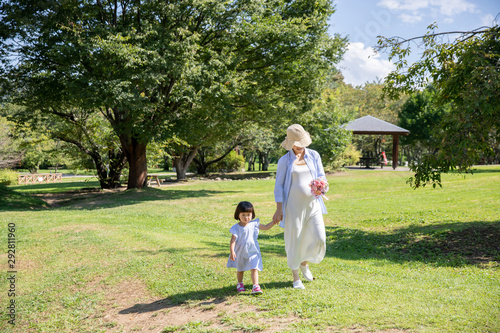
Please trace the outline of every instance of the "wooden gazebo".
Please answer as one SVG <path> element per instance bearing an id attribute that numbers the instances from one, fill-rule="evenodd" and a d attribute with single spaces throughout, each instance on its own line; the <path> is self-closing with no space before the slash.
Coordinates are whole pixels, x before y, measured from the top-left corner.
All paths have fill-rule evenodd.
<path id="1" fill-rule="evenodd" d="M 407 130 L 387 122 L 379 119 L 372 116 L 364 116 L 366 117 L 359 118 L 351 122 L 344 126 L 345 129 L 350 131 L 354 134 L 381 135 L 393 135 L 392 162 L 392 166 L 395 170 L 398 164 L 399 142 L 399 136 L 404 135 L 409 135 L 410 131 Z"/>

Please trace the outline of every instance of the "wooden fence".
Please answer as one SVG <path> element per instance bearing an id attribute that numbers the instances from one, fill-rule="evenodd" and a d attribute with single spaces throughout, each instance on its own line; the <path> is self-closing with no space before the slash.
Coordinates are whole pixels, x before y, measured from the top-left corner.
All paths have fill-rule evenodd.
<path id="1" fill-rule="evenodd" d="M 36 174 L 18 175 L 18 184 L 22 185 L 23 184 L 30 184 L 47 183 L 60 182 L 62 179 L 62 174 L 60 173 L 53 173 L 49 174 Z"/>

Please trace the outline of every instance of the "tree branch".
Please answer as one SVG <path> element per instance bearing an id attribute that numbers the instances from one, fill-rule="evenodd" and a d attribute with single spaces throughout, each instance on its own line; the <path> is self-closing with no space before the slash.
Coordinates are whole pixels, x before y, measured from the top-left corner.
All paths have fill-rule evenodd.
<path id="1" fill-rule="evenodd" d="M 487 32 L 490 28 L 484 26 L 477 29 L 470 31 L 453 31 L 447 32 L 435 33 L 419 36 L 414 37 L 406 39 L 403 38 L 398 36 L 394 36 L 389 38 L 385 38 L 387 40 L 400 40 L 394 44 L 396 47 L 414 40 L 423 39 L 429 37 L 435 37 L 443 35 L 459 34 L 464 35 L 469 35 L 463 40 L 466 40 L 476 35 L 481 34 Z M 379 46 L 375 48 L 382 48 L 385 46 Z M 384 38 L 383 36 L 378 36 L 378 38 Z M 483 29 L 484 30 L 479 30 L 479 29 Z"/>

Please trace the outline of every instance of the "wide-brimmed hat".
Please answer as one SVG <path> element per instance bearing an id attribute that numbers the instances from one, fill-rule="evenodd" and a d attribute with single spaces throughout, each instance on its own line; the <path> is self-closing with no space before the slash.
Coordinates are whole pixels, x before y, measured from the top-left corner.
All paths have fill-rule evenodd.
<path id="1" fill-rule="evenodd" d="M 297 124 L 292 124 L 287 129 L 287 136 L 281 145 L 284 149 L 288 150 L 292 149 L 294 145 L 298 147 L 306 147 L 311 144 L 312 140 L 311 141 L 310 135 L 301 125 Z"/>

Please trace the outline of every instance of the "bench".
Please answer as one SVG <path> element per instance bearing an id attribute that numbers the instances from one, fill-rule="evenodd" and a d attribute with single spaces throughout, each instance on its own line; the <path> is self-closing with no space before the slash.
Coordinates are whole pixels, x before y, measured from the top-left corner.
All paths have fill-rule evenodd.
<path id="1" fill-rule="evenodd" d="M 150 187 L 152 181 L 157 182 L 155 183 L 159 186 L 161 186 L 161 181 L 160 183 L 159 175 L 155 174 L 148 174 L 147 177 L 147 186 Z"/>
<path id="2" fill-rule="evenodd" d="M 361 157 L 359 162 L 358 162 L 360 166 L 366 165 L 364 167 L 368 169 L 371 168 L 371 165 L 380 165 L 381 169 L 383 169 L 383 167 L 385 164 L 385 163 L 377 158 L 373 157 Z"/>

